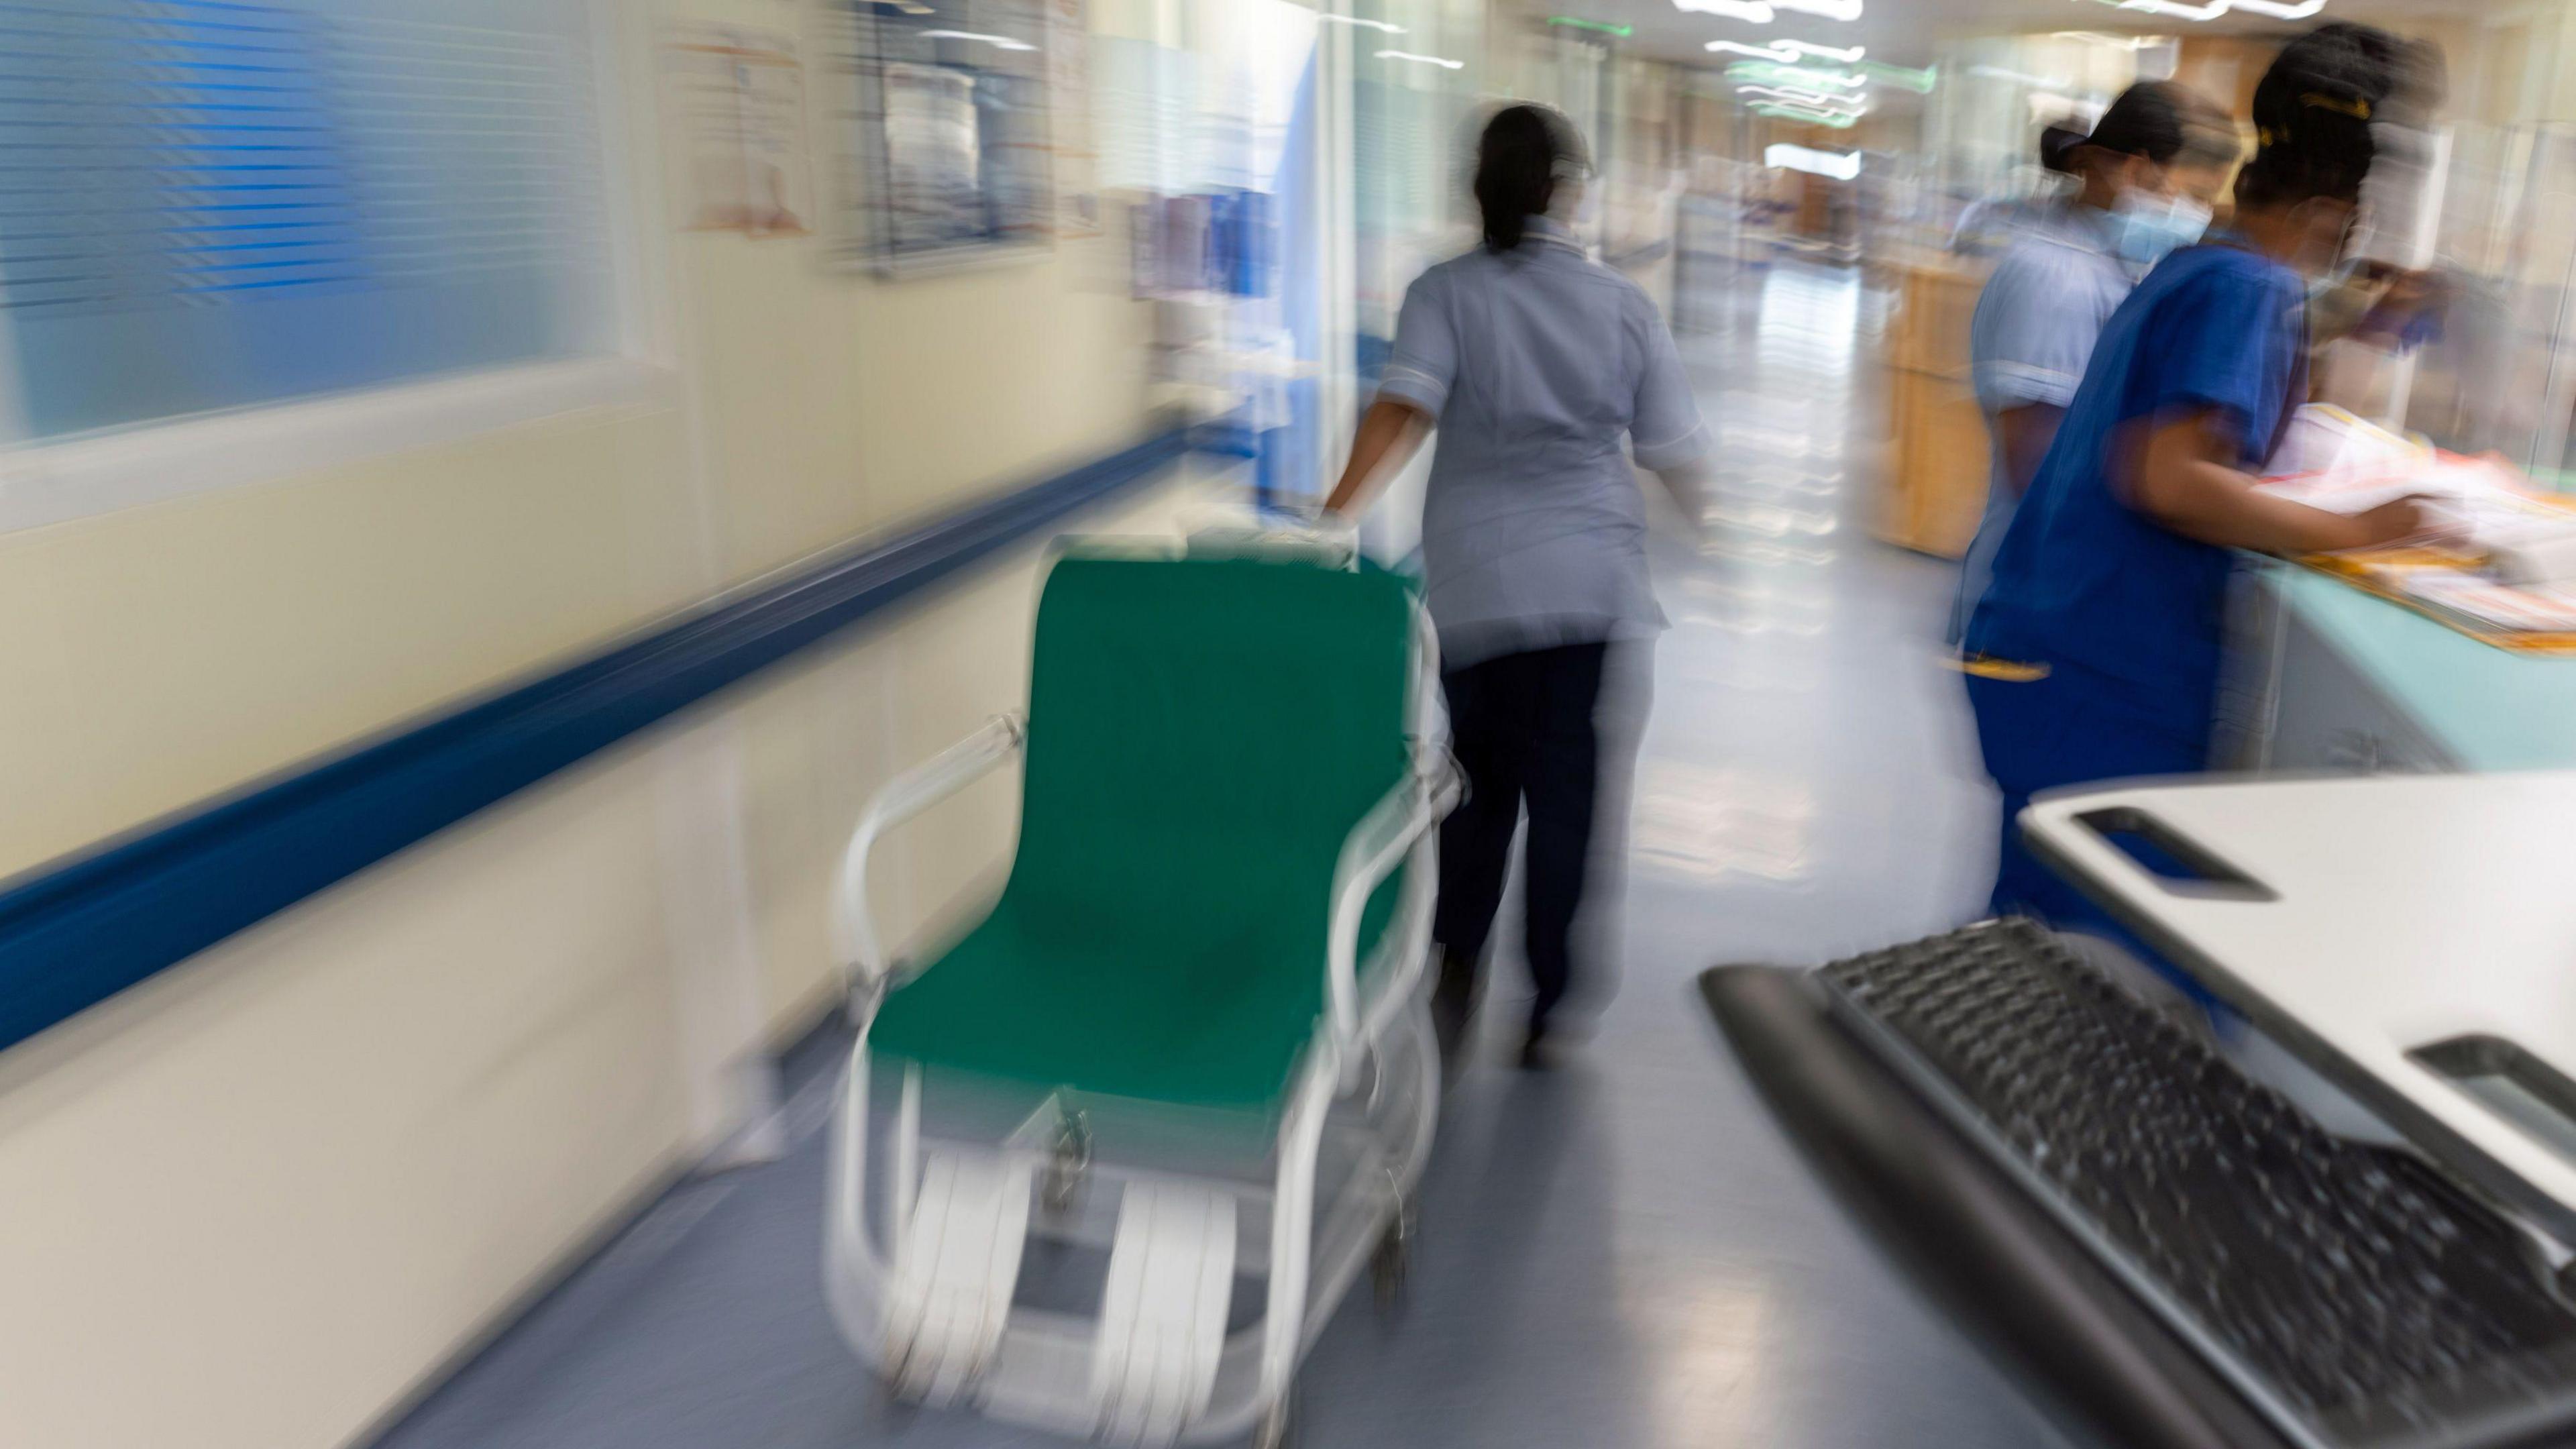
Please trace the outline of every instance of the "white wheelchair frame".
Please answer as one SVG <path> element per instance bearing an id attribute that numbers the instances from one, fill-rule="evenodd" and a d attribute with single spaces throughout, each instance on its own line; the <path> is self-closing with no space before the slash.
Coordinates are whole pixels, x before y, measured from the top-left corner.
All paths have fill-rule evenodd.
<path id="1" fill-rule="evenodd" d="M 923 1144 L 921 1066 L 906 1063 L 892 1137 L 887 1232 L 870 1231 L 870 1025 L 892 982 L 866 890 L 868 858 L 882 835 L 1006 762 L 1025 746 L 1024 719 L 1008 715 L 886 785 L 863 812 L 840 867 L 835 903 L 856 1033 L 833 1131 L 825 1257 L 828 1300 L 840 1332 L 898 1401 L 975 1408 L 991 1417 L 1101 1442 L 1140 1445 L 1223 1442 L 1254 1433 L 1265 1448 L 1285 1442 L 1295 1369 L 1334 1309 L 1375 1254 L 1382 1298 L 1400 1281 L 1414 1193 L 1432 1144 L 1443 1078 L 1423 985 L 1436 877 L 1436 824 L 1456 801 L 1460 784 L 1444 747 L 1424 730 L 1436 712 L 1437 642 L 1418 603 L 1415 677 L 1408 710 L 1413 769 L 1353 828 L 1336 861 L 1326 956 L 1327 1010 L 1297 1068 L 1270 1149 L 1271 1185 L 1091 1162 L 1082 1114 L 1059 1092 L 997 1147 Z M 1032 1237 L 1110 1249 L 1108 1278 L 1098 1318 L 1012 1304 L 1022 1245 Z M 1395 913 L 1364 970 L 1357 942 L 1368 900 L 1399 865 L 1407 866 Z M 1097 1179 L 1121 1185 L 1116 1226 L 1104 1234 L 1096 1213 L 1068 1213 L 1076 1184 Z M 1351 1173 L 1326 1205 L 1318 1172 L 1329 1125 L 1350 1151 Z M 1235 1278 L 1267 1277 L 1261 1317 L 1226 1333 Z M 1358 1120 L 1327 1122 L 1340 1105 Z"/>

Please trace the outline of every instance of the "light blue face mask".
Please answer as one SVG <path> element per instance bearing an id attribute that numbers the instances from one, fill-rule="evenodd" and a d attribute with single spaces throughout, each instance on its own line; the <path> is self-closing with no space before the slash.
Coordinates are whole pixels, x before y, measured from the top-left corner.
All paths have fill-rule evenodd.
<path id="1" fill-rule="evenodd" d="M 2123 194 L 2109 215 L 2118 255 L 2141 274 L 2172 252 L 2200 241 L 2213 219 L 2209 208 L 2187 197 L 2155 197 L 2135 192 Z"/>

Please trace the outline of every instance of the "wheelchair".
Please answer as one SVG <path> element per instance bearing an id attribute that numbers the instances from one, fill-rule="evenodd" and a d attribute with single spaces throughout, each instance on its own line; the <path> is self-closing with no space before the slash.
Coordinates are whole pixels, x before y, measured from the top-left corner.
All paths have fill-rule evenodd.
<path id="1" fill-rule="evenodd" d="M 1365 1269 L 1385 1303 L 1400 1288 L 1417 1184 L 1434 1136 L 1442 1079 L 1425 991 L 1437 830 L 1460 788 L 1436 729 L 1436 646 L 1412 582 L 1312 544 L 1239 538 L 1156 552 L 1088 543 L 1060 553 L 1040 594 L 1027 716 L 1004 718 L 888 784 L 862 813 L 843 860 L 835 895 L 857 1035 L 836 1109 L 824 1256 L 829 1300 L 840 1331 L 897 1402 L 949 1407 L 1106 1444 L 1284 1443 L 1298 1362 Z M 1021 826 L 1007 883 L 977 924 L 916 971 L 888 964 L 868 902 L 867 861 L 883 833 L 1021 756 Z M 926 1129 L 926 1100 L 953 1092 L 982 1109 Z"/>

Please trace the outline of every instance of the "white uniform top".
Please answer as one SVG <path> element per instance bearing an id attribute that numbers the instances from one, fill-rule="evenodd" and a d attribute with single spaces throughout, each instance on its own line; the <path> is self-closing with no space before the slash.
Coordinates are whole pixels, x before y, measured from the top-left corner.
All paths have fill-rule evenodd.
<path id="1" fill-rule="evenodd" d="M 1510 653 L 1652 635 L 1664 622 L 1646 574 L 1644 506 L 1623 441 L 1642 467 L 1664 469 L 1695 461 L 1712 445 L 1671 337 L 1651 300 L 1632 281 L 1588 259 L 1568 230 L 1535 216 L 1521 245 L 1499 255 L 1482 248 L 1429 269 L 1408 288 L 1379 395 L 1415 403 L 1438 418 L 1439 433 L 1426 495 L 1423 540 L 1427 606 L 1440 633 L 1444 664 L 1454 668 Z"/>
<path id="2" fill-rule="evenodd" d="M 1955 644 L 1990 579 L 1993 562 L 2016 507 L 1996 416 L 2007 410 L 2036 404 L 2065 409 L 2072 401 L 2103 327 L 2134 286 L 2135 276 L 2119 256 L 2109 228 L 2093 209 L 2070 203 L 2043 211 L 2012 243 L 1982 292 L 1971 324 L 1970 347 L 1973 387 L 1994 439 L 1989 487 L 1983 519 L 1965 560 L 1950 635 Z"/>

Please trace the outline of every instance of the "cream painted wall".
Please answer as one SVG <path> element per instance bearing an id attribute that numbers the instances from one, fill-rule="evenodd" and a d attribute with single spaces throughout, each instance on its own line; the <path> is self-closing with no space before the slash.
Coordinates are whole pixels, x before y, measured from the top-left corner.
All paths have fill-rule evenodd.
<path id="1" fill-rule="evenodd" d="M 829 1003 L 835 966 L 824 941 L 825 881 L 862 802 L 895 771 L 1021 701 L 1040 551 L 1032 548 L 958 581 L 819 657 L 750 683 L 658 733 L 557 777 L 0 1058 L 0 1444 L 72 1449 L 331 1449 L 364 1433 L 645 1191 L 703 1155 L 761 1104 L 754 1063 Z M 1122 286 L 1125 239 L 1114 232 L 1033 260 L 900 283 L 832 266 L 821 243 L 673 234 L 665 210 L 654 73 L 665 21 L 694 16 L 795 24 L 810 12 L 789 0 L 664 0 L 613 10 L 636 212 L 636 351 L 655 377 L 625 402 L 0 536 L 0 873 L 32 865 L 603 640 L 734 580 L 1127 442 L 1146 421 L 1145 316 Z M 877 898 L 901 929 L 949 913 L 1007 857 L 1016 797 L 1000 778 L 888 843 Z M 1161 527 L 1198 492 L 1176 487 L 1096 526 Z"/>
<path id="2" fill-rule="evenodd" d="M 0 537 L 0 799 L 0 874 L 23 869 L 579 647 L 693 597 L 676 412 L 666 406 L 577 413 L 325 474 L 204 494 Z"/>
<path id="3" fill-rule="evenodd" d="M 709 1103 L 726 1100 L 725 1059 L 754 1055 L 825 1008 L 836 976 L 823 931 L 827 876 L 865 799 L 894 773 L 1025 700 L 1028 628 L 1047 548 L 1032 544 L 790 671 L 759 678 L 680 722 L 545 783 L 0 1059 L 0 1397 L 0 1444 L 69 1449 L 329 1449 L 357 1438 L 554 1271 L 567 1253 L 711 1145 Z M 1009 857 L 1016 797 L 1007 773 L 888 840 L 877 882 L 892 941 L 947 913 Z M 738 867 L 703 806 L 733 801 L 754 905 L 750 961 L 695 951 L 671 904 Z M 1085 531 L 1165 534 L 1208 512 L 1209 485 L 1179 479 L 1068 526 Z M 749 1002 L 729 1040 L 709 1040 L 708 1005 L 736 991 Z"/>
<path id="4" fill-rule="evenodd" d="M 345 1442 L 548 1264 L 680 1159 L 686 1090 L 673 1069 L 671 964 L 664 956 L 656 894 L 676 862 L 660 859 L 648 761 L 631 754 L 528 796 L 252 931 L 0 1060 L 0 1264 L 12 1309 L 0 1317 L 0 1442 L 57 1449 L 320 1449 Z"/>

